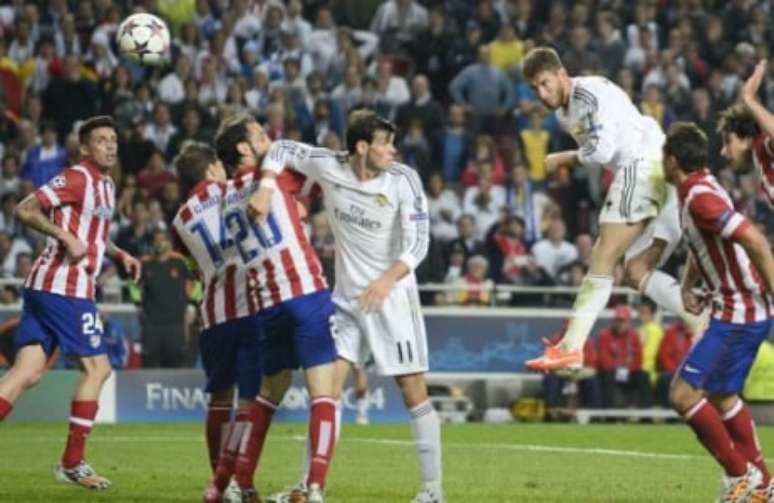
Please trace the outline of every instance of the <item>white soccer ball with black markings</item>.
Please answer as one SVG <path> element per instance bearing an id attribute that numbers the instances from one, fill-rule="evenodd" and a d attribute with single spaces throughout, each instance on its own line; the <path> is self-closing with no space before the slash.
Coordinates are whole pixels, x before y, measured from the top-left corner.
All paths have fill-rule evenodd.
<path id="1" fill-rule="evenodd" d="M 120 25 L 117 32 L 117 43 L 120 53 L 128 59 L 149 65 L 157 65 L 167 60 L 170 46 L 170 32 L 165 22 L 158 17 L 147 13 L 137 13 L 126 18 Z"/>

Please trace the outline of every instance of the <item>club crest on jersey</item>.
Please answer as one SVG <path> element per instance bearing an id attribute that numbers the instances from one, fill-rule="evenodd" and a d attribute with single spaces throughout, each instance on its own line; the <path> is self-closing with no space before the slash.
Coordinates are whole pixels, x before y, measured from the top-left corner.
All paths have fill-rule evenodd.
<path id="1" fill-rule="evenodd" d="M 375 196 L 377 204 L 381 207 L 386 207 L 389 203 L 389 201 L 386 195 L 380 193 Z"/>
<path id="2" fill-rule="evenodd" d="M 50 183 L 51 187 L 55 189 L 61 189 L 65 187 L 66 185 L 66 179 L 65 177 L 60 175 L 53 178 Z"/>
<path id="3" fill-rule="evenodd" d="M 99 347 L 101 339 L 101 335 L 91 335 L 89 338 L 89 343 L 91 347 L 95 349 Z"/>

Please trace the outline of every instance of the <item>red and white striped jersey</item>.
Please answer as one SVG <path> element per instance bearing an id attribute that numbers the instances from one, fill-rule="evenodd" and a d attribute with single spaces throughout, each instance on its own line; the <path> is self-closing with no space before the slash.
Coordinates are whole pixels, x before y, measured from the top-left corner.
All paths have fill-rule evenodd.
<path id="1" fill-rule="evenodd" d="M 250 197 L 257 189 L 259 180 L 254 170 L 240 175 L 226 183 L 203 182 L 193 189 L 190 197 L 179 210 L 173 221 L 175 232 L 198 264 L 204 285 L 204 294 L 201 306 L 203 322 L 206 327 L 254 314 L 261 310 L 288 300 L 320 290 L 327 287 L 320 262 L 309 241 L 302 224 L 294 195 L 299 193 L 306 184 L 303 178 L 296 176 L 285 176 L 278 180 L 281 196 L 272 198 L 270 214 L 265 224 L 257 224 L 248 217 L 245 210 Z"/>
<path id="2" fill-rule="evenodd" d="M 762 132 L 754 139 L 752 148 L 753 154 L 753 162 L 760 174 L 762 188 L 770 204 L 774 207 L 774 140 L 766 132 Z"/>
<path id="3" fill-rule="evenodd" d="M 95 281 L 100 272 L 109 234 L 115 203 L 115 188 L 112 179 L 87 160 L 65 170 L 34 192 L 44 212 L 48 212 L 51 223 L 69 232 L 87 245 L 86 257 L 74 262 L 67 256 L 65 246 L 57 239 L 49 236 L 45 249 L 35 262 L 25 282 L 26 288 L 77 298 L 95 299 Z"/>
<path id="4" fill-rule="evenodd" d="M 692 172 L 679 187 L 682 223 L 687 241 L 712 300 L 712 316 L 720 321 L 742 324 L 766 320 L 774 315 L 774 305 L 761 277 L 742 246 L 735 241 L 751 223 L 748 219 L 734 209 L 732 200 L 708 169 Z"/>

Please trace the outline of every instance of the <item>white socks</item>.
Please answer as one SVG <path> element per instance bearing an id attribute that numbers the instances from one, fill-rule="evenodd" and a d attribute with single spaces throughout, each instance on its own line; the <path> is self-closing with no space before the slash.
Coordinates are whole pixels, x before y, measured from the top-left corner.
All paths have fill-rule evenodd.
<path id="1" fill-rule="evenodd" d="M 420 465 L 420 470 L 425 489 L 430 489 L 438 493 L 441 492 L 442 467 L 441 462 L 441 434 L 439 417 L 431 403 L 428 400 L 409 410 L 411 417 L 410 423 L 413 432 Z"/>
<path id="2" fill-rule="evenodd" d="M 640 284 L 640 291 L 646 295 L 657 304 L 661 307 L 681 317 L 686 324 L 692 331 L 696 330 L 700 323 L 700 318 L 686 311 L 682 301 L 680 283 L 673 277 L 659 270 L 655 270 L 644 280 L 644 286 Z"/>
<path id="3" fill-rule="evenodd" d="M 573 307 L 573 314 L 564 337 L 561 342 L 564 350 L 578 350 L 582 349 L 601 311 L 607 306 L 613 287 L 613 276 L 587 274 L 584 278 Z"/>

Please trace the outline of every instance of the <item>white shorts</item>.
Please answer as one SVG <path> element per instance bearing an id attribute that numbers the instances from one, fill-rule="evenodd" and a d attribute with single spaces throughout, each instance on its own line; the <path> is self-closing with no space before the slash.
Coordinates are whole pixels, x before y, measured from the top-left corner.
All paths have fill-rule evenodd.
<path id="1" fill-rule="evenodd" d="M 635 258 L 650 247 L 655 239 L 664 240 L 667 244 L 659 260 L 659 267 L 669 258 L 680 241 L 681 233 L 676 189 L 665 181 L 661 155 L 655 153 L 650 156 L 646 156 L 632 160 L 617 171 L 600 213 L 600 223 L 633 223 L 651 220 L 642 234 L 634 241 L 625 254 L 625 262 Z"/>
<path id="2" fill-rule="evenodd" d="M 426 332 L 416 285 L 406 286 L 395 286 L 386 299 L 380 311 L 365 314 L 359 307 L 356 299 L 333 298 L 336 307 L 334 335 L 338 355 L 358 366 L 363 366 L 372 354 L 378 375 L 390 376 L 403 375 L 428 371 L 428 356 Z"/>
<path id="3" fill-rule="evenodd" d="M 667 243 L 656 267 L 660 267 L 666 262 L 680 242 L 682 237 L 682 233 L 680 225 L 678 201 L 676 190 L 674 186 L 669 185 L 667 189 L 667 196 L 665 204 L 656 217 L 651 220 L 643 232 L 632 244 L 625 253 L 625 262 L 636 258 L 650 247 L 655 239 L 660 239 Z"/>

